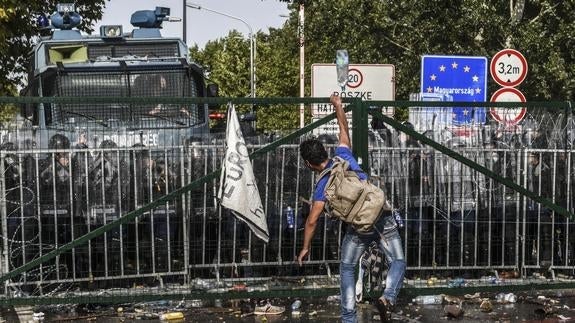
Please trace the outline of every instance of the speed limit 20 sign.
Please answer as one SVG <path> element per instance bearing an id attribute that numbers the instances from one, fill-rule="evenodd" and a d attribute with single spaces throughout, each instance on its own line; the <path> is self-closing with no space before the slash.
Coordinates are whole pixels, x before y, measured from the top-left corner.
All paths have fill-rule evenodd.
<path id="1" fill-rule="evenodd" d="M 526 59 L 519 51 L 512 49 L 504 49 L 495 54 L 492 59 L 490 65 L 490 72 L 495 82 L 504 87 L 515 87 L 524 81 L 527 75 L 528 67 Z"/>
<path id="2" fill-rule="evenodd" d="M 347 87 L 354 89 L 357 88 L 362 85 L 363 81 L 364 81 L 364 77 L 362 73 L 359 69 L 355 68 L 350 68 L 348 72 L 348 78 Z"/>

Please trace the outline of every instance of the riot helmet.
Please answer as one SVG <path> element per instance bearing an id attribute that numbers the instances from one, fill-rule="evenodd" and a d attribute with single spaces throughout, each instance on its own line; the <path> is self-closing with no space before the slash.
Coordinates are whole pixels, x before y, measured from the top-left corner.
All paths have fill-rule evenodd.
<path id="1" fill-rule="evenodd" d="M 11 142 L 5 142 L 0 146 L 0 150 L 5 151 L 16 151 L 17 149 L 17 147 L 15 143 Z"/>
<path id="2" fill-rule="evenodd" d="M 110 140 L 106 140 L 102 141 L 99 147 L 105 149 L 117 148 L 117 144 L 114 141 Z M 103 152 L 103 156 L 107 159 L 109 159 L 113 157 L 114 155 L 109 151 L 105 151 L 107 152 Z"/>
<path id="3" fill-rule="evenodd" d="M 61 134 L 54 134 L 50 139 L 48 146 L 51 149 L 69 149 L 70 147 L 70 143 L 69 139 L 65 136 Z"/>
<path id="4" fill-rule="evenodd" d="M 101 148 L 117 148 L 117 144 L 113 141 L 111 140 L 105 140 L 101 142 L 100 147 Z"/>

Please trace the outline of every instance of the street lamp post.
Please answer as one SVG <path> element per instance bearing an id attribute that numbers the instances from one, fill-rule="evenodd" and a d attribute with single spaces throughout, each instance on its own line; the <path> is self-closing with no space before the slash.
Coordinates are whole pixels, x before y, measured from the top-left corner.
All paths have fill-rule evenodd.
<path id="1" fill-rule="evenodd" d="M 183 0 L 183 6 L 182 10 L 183 12 L 183 16 L 182 14 L 183 21 L 182 26 L 183 24 L 182 31 L 182 36 L 183 40 L 187 47 L 187 28 L 186 24 L 187 18 L 187 11 L 186 0 Z"/>
<path id="2" fill-rule="evenodd" d="M 256 85 L 255 66 L 254 62 L 256 53 L 256 42 L 252 28 L 246 21 L 238 17 L 221 12 L 201 6 L 201 5 L 186 2 L 186 7 L 187 7 L 199 10 L 204 10 L 227 17 L 233 19 L 237 20 L 243 23 L 249 29 L 250 51 L 250 96 L 255 99 L 256 96 Z M 184 29 L 185 27 L 185 21 L 184 23 Z"/>

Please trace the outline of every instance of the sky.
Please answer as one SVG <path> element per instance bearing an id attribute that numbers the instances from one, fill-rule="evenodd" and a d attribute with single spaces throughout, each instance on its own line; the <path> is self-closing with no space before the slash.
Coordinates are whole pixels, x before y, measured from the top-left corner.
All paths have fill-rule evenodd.
<path id="1" fill-rule="evenodd" d="M 186 41 L 189 47 L 196 43 L 202 49 L 208 41 L 224 37 L 232 30 L 236 30 L 248 37 L 250 26 L 255 34 L 259 30 L 267 32 L 269 27 L 280 28 L 287 18 L 282 16 L 288 15 L 287 3 L 276 0 L 188 0 L 187 4 L 195 4 L 210 10 L 187 8 L 187 16 Z M 157 6 L 167 7 L 171 8 L 171 16 L 183 18 L 183 0 L 111 0 L 106 2 L 102 20 L 95 24 L 95 31 L 98 32 L 100 25 L 122 24 L 124 32 L 130 32 L 133 28 L 130 24 L 131 14 L 138 10 L 152 10 Z M 183 38 L 183 21 L 178 22 L 163 22 L 162 36 Z M 237 17 L 245 22 L 231 18 L 224 15 Z M 223 14 L 211 12 L 216 11 Z"/>

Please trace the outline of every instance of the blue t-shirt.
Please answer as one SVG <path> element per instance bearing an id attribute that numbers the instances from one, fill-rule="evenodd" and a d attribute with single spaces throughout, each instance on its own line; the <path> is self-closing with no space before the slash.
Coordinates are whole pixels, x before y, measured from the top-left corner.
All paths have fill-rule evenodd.
<path id="1" fill-rule="evenodd" d="M 338 146 L 335 151 L 335 155 L 347 161 L 348 161 L 350 169 L 358 172 L 358 177 L 362 180 L 367 180 L 367 175 L 363 171 L 349 148 L 344 146 Z M 326 201 L 325 192 L 325 187 L 327 183 L 329 175 L 327 174 L 321 178 L 315 187 L 315 189 L 312 198 L 313 201 Z M 330 159 L 326 167 L 330 168 L 334 161 Z"/>

